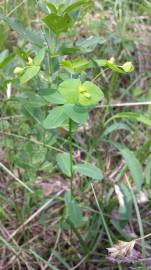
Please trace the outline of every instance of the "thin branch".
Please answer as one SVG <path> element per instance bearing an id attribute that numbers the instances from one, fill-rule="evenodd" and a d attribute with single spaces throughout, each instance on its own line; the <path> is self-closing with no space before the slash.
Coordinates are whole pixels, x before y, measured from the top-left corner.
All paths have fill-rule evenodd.
<path id="1" fill-rule="evenodd" d="M 103 104 L 96 106 L 96 110 L 97 108 L 110 107 L 122 107 L 137 106 L 142 106 L 151 105 L 151 101 L 146 101 L 142 102 L 137 102 L 123 103 L 108 104 Z"/>

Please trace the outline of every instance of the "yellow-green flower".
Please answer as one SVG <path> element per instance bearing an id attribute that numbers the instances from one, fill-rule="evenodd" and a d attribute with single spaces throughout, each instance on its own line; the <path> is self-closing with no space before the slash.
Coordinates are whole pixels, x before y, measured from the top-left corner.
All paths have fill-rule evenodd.
<path id="1" fill-rule="evenodd" d="M 82 84 L 80 80 L 78 79 L 70 79 L 66 80 L 60 84 L 58 90 L 59 92 L 66 101 L 67 103 L 80 105 L 85 106 L 91 106 L 95 105 L 104 97 L 103 93 L 100 88 L 93 83 L 89 81 L 86 81 Z"/>

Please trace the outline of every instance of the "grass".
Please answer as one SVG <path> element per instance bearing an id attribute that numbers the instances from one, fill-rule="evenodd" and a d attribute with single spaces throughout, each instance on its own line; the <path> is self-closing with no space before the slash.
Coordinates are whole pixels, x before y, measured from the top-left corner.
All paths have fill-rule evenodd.
<path id="1" fill-rule="evenodd" d="M 97 269 L 150 269 L 150 237 L 143 238 L 146 234 L 150 236 L 151 163 L 150 154 L 150 124 L 146 124 L 131 117 L 113 118 L 118 113 L 138 113 L 146 118 L 145 122 L 150 120 L 151 97 L 150 61 L 151 57 L 149 36 L 151 29 L 151 23 L 150 2 L 146 0 L 142 1 L 95 1 L 88 7 L 80 8 L 81 12 L 74 27 L 65 34 L 62 34 L 61 39 L 48 39 L 48 32 L 41 20 L 45 14 L 45 5 L 43 1 L 24 1 L 16 0 L 10 1 L 1 1 L 0 10 L 9 18 L 14 18 L 19 21 L 25 26 L 39 32 L 39 37 L 44 36 L 45 44 L 48 50 L 42 71 L 32 80 L 22 87 L 13 72 L 15 67 L 21 65 L 26 65 L 28 56 L 34 57 L 39 49 L 36 45 L 19 34 L 5 21 L 0 20 L 0 82 L 1 86 L 0 95 L 0 270 L 23 269 L 32 270 L 63 269 L 78 270 Z M 105 99 L 95 108 L 91 110 L 87 123 L 78 127 L 76 134 L 70 124 L 70 135 L 67 128 L 59 128 L 51 130 L 44 130 L 42 122 L 53 105 L 46 101 L 42 91 L 54 84 L 58 84 L 68 76 L 68 72 L 59 68 L 59 62 L 65 55 L 64 51 L 68 46 L 73 52 L 67 58 L 109 59 L 114 56 L 116 63 L 122 64 L 127 61 L 131 61 L 135 67 L 134 72 L 123 75 L 96 66 L 93 70 L 83 71 L 79 74 L 82 81 L 91 80 L 104 91 Z M 125 256 L 127 260 L 116 258 L 112 258 L 106 250 L 119 240 L 128 241 L 140 237 L 134 248 L 133 257 Z M 56 161 L 56 154 L 70 152 L 70 165 L 72 193 L 74 198 L 67 207 L 65 195 L 68 190 L 68 177 L 61 172 Z M 95 165 L 103 172 L 103 180 L 95 181 L 89 177 L 73 172 L 73 163 L 79 163 Z M 116 142 L 132 151 L 142 168 L 142 178 L 141 192 L 137 189 L 135 176 L 138 171 L 137 162 L 132 159 L 133 166 L 129 167 L 122 154 L 122 150 L 117 149 L 112 142 Z M 80 52 L 74 49 L 80 44 Z M 76 226 L 81 218 L 80 210 L 82 214 L 82 222 Z M 93 36 L 93 43 L 88 39 Z M 8 92 L 10 82 L 10 94 Z M 58 59 L 58 50 L 60 54 Z"/>

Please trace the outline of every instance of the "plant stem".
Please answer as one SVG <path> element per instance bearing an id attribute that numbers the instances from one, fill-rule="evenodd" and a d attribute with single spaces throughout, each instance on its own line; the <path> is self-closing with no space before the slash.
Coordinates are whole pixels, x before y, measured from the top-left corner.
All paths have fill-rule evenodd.
<path id="1" fill-rule="evenodd" d="M 139 238 L 133 240 L 137 241 L 147 238 L 151 236 L 151 233 L 148 234 L 143 236 Z"/>
<path id="2" fill-rule="evenodd" d="M 72 145 L 72 121 L 69 117 L 69 142 L 70 156 L 70 189 L 71 195 L 73 198 L 73 160 Z"/>

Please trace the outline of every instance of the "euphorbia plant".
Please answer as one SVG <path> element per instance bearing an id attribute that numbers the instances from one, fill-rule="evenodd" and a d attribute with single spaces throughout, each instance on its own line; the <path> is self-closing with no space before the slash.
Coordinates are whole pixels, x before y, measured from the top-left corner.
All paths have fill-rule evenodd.
<path id="1" fill-rule="evenodd" d="M 48 129 L 55 128 L 62 126 L 66 122 L 68 122 L 69 137 L 70 157 L 70 170 L 68 174 L 70 178 L 70 187 L 71 193 L 73 196 L 73 176 L 74 168 L 78 171 L 78 167 L 73 166 L 72 141 L 72 123 L 81 124 L 85 123 L 88 118 L 88 111 L 94 107 L 104 96 L 100 88 L 93 83 L 89 81 L 85 81 L 84 83 L 81 83 L 80 79 L 67 79 L 60 84 L 57 90 L 60 95 L 62 99 L 62 104 L 59 103 L 55 108 L 51 110 L 44 122 L 44 127 Z M 80 171 L 82 168 L 80 166 Z M 101 179 L 101 172 L 100 177 Z"/>
<path id="2" fill-rule="evenodd" d="M 73 142 L 73 132 L 76 132 L 78 126 L 83 124 L 87 121 L 89 111 L 95 107 L 104 97 L 102 90 L 92 81 L 87 79 L 87 70 L 91 71 L 92 69 L 99 68 L 104 68 L 113 70 L 114 72 L 125 73 L 131 72 L 133 69 L 131 62 L 127 62 L 123 65 L 115 65 L 113 57 L 109 60 L 101 59 L 96 59 L 90 60 L 85 57 L 81 58 L 73 56 L 70 60 L 64 57 L 75 52 L 80 51 L 80 47 L 68 47 L 62 48 L 67 44 L 64 44 L 60 37 L 61 34 L 68 31 L 71 26 L 73 26 L 74 22 L 77 17 L 77 9 L 82 6 L 88 3 L 89 1 L 78 0 L 70 5 L 62 4 L 55 5 L 49 2 L 47 6 L 49 10 L 47 15 L 43 19 L 50 32 L 50 37 L 47 31 L 45 38 L 48 44 L 46 49 L 46 43 L 42 39 L 43 48 L 36 50 L 35 57 L 27 57 L 28 60 L 25 67 L 17 67 L 14 71 L 20 79 L 20 83 L 24 84 L 39 74 L 39 77 L 44 79 L 44 84 L 48 88 L 44 89 L 39 88 L 39 96 L 36 91 L 36 96 L 41 97 L 50 105 L 53 105 L 46 118 L 42 123 L 43 127 L 48 130 L 63 127 L 67 129 L 69 134 L 68 140 L 69 144 L 69 153 L 66 152 L 57 154 L 56 159 L 58 165 L 61 170 L 70 180 L 70 193 L 66 193 L 65 197 L 65 201 L 68 210 L 68 214 L 72 220 L 75 226 L 79 226 L 81 214 L 80 209 L 74 198 L 74 192 L 73 185 L 75 172 L 96 180 L 101 180 L 103 177 L 101 170 L 94 165 L 84 162 L 75 164 L 73 160 Z M 59 70 L 55 71 L 47 65 L 48 61 L 43 62 L 46 57 L 46 53 L 49 58 L 49 64 L 53 65 L 54 61 Z M 51 48 L 51 44 L 48 37 L 49 37 L 53 44 L 54 39 L 56 41 L 55 45 Z M 65 80 L 61 75 L 62 69 L 67 78 Z M 33 42 L 37 44 L 37 37 L 35 41 L 35 36 L 30 34 L 30 37 L 34 37 Z M 77 218 L 72 213 L 79 213 Z M 9 24 L 13 23 L 5 17 Z M 52 73 L 48 74 L 49 67 Z M 85 76 L 80 76 L 82 72 Z M 95 78 L 99 76 L 98 73 Z M 61 42 L 63 46 L 60 46 Z"/>

